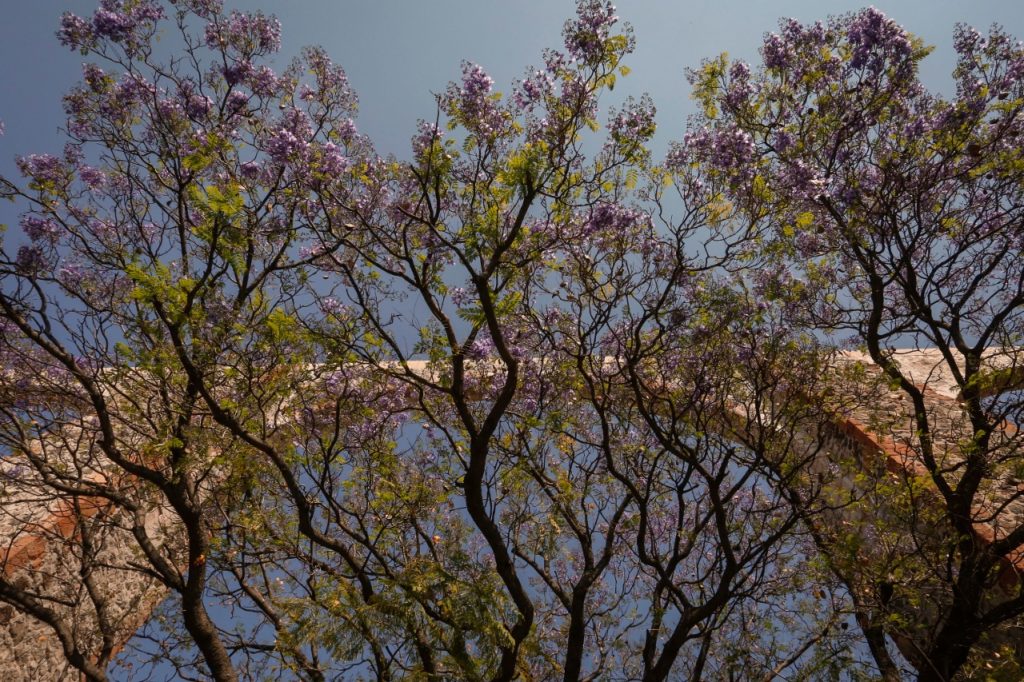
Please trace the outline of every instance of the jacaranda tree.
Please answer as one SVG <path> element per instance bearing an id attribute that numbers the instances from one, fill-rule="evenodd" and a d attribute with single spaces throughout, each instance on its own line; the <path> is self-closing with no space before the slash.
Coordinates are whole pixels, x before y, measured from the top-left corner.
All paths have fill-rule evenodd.
<path id="1" fill-rule="evenodd" d="M 691 76 L 703 111 L 669 165 L 695 165 L 729 185 L 723 198 L 759 228 L 753 250 L 772 253 L 774 266 L 757 274 L 756 286 L 800 300 L 807 327 L 836 332 L 862 346 L 914 408 L 908 437 L 902 443 L 923 471 L 903 479 L 891 493 L 901 497 L 905 514 L 887 521 L 906 540 L 898 550 L 866 572 L 852 567 L 871 551 L 833 557 L 835 570 L 846 575 L 880 671 L 888 679 L 899 679 L 899 671 L 884 643 L 887 636 L 898 643 L 923 680 L 948 680 L 1003 658 L 1019 644 L 1019 630 L 1001 639 L 991 633 L 1019 620 L 1024 610 L 1022 583 L 1006 560 L 1014 560 L 1024 537 L 1019 509 L 1020 443 L 1015 426 L 1021 419 L 1020 375 L 1024 292 L 1021 245 L 1024 210 L 1024 49 L 997 26 L 985 36 L 965 26 L 956 27 L 956 95 L 949 99 L 929 92 L 918 79 L 917 66 L 929 49 L 875 9 L 808 26 L 790 20 L 764 41 L 760 69 L 722 58 L 707 62 Z M 963 410 L 952 425 L 928 405 L 930 376 L 912 376 L 891 351 L 905 347 L 938 348 Z"/>
<path id="2" fill-rule="evenodd" d="M 979 282 L 942 260 L 946 280 L 924 274 L 930 296 L 962 297 L 957 312 L 935 311 L 970 338 L 963 385 L 977 425 L 978 478 L 995 467 L 989 437 L 1010 413 L 980 396 L 981 349 L 1015 344 L 1014 231 L 1015 177 L 1017 82 L 986 91 L 985 107 L 1003 110 L 1003 129 L 952 114 L 936 125 L 945 104 L 924 94 L 914 79 L 920 48 L 874 10 L 836 20 L 827 28 L 792 27 L 765 47 L 791 56 L 758 75 L 714 61 L 694 77 L 708 120 L 659 165 L 650 156 L 655 107 L 645 98 L 602 113 L 598 99 L 627 72 L 633 37 L 606 2 L 582 0 L 564 30 L 564 49 L 547 51 L 503 97 L 480 66 L 467 63 L 417 129 L 407 158 L 381 157 L 355 124 L 356 100 L 343 71 L 316 47 L 275 72 L 280 28 L 272 16 L 226 12 L 216 0 L 104 0 L 92 17 L 63 16 L 58 38 L 87 57 L 82 82 L 65 97 L 67 143 L 62 154 L 19 158 L 23 180 L 0 179 L 0 191 L 22 210 L 20 234 L 7 237 L 0 252 L 0 420 L 8 514 L 27 504 L 71 510 L 74 527 L 53 534 L 72 567 L 41 586 L 0 576 L 0 600 L 49 627 L 71 665 L 94 681 L 121 665 L 212 679 L 734 679 L 858 675 L 899 669 L 870 635 L 859 581 L 822 528 L 837 519 L 835 484 L 847 471 L 822 464 L 831 416 L 841 402 L 823 330 L 852 328 L 893 380 L 913 391 L 883 348 L 895 334 L 918 333 L 935 345 L 962 345 L 923 314 L 872 240 L 902 240 L 906 195 L 926 204 L 945 196 L 949 213 L 926 221 L 935 241 L 908 249 L 903 274 L 962 238 Z M 977 636 L 956 640 L 940 633 L 924 653 L 946 677 L 962 665 L 988 628 L 1017 614 L 1015 599 L 991 602 L 990 578 L 1017 535 L 983 547 L 954 533 L 944 585 L 916 583 L 949 625 L 974 603 Z M 98 583 L 148 581 L 171 595 L 118 659 L 125 609 Z M 814 164 L 834 143 L 849 182 L 869 182 L 862 166 L 883 148 L 896 166 L 848 200 Z M 924 452 L 955 531 L 973 497 L 957 503 L 970 469 L 948 473 Z M 1007 42 L 976 68 L 1009 79 Z M 912 122 L 903 110 L 919 112 L 929 133 L 899 136 L 887 126 Z M 972 236 L 992 206 L 1003 211 L 991 231 Z M 958 581 L 969 574 L 977 589 L 964 603 Z M 845 626 L 849 612 L 865 623 L 864 636 Z M 862 127 L 839 121 L 861 110 Z M 1004 243 L 1008 256 L 987 260 Z"/>

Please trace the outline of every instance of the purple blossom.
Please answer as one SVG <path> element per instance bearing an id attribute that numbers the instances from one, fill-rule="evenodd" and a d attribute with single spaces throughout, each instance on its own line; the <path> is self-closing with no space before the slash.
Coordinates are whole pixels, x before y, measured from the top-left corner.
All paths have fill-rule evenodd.
<path id="1" fill-rule="evenodd" d="M 714 167 L 727 173 L 747 177 L 752 174 L 752 164 L 755 158 L 756 148 L 751 134 L 734 125 L 727 127 L 711 129 L 706 127 L 684 135 L 684 144 L 696 157 L 709 163 Z"/>
<path id="2" fill-rule="evenodd" d="M 15 264 L 18 270 L 25 274 L 34 275 L 43 269 L 47 264 L 45 255 L 41 247 L 33 244 L 19 247 L 16 257 Z"/>
<path id="3" fill-rule="evenodd" d="M 559 308 L 555 306 L 550 306 L 545 310 L 544 317 L 544 322 L 547 327 L 556 327 L 562 319 L 567 315 Z"/>
<path id="4" fill-rule="evenodd" d="M 972 27 L 964 24 L 958 24 L 954 30 L 954 48 L 959 55 L 967 56 L 973 54 L 978 48 L 983 48 L 985 42 L 979 31 Z"/>
<path id="5" fill-rule="evenodd" d="M 88 232 L 99 240 L 103 242 L 109 241 L 117 236 L 117 232 L 114 224 L 109 221 L 97 218 L 92 218 L 88 224 Z"/>
<path id="6" fill-rule="evenodd" d="M 755 88 L 750 81 L 750 68 L 744 61 L 735 61 L 730 68 L 730 78 L 725 97 L 725 103 L 731 110 L 736 110 L 743 106 L 755 92 Z"/>
<path id="7" fill-rule="evenodd" d="M 473 360 L 482 360 L 493 355 L 495 351 L 495 346 L 492 339 L 488 336 L 478 335 L 470 345 L 464 348 L 464 353 L 467 358 Z"/>
<path id="8" fill-rule="evenodd" d="M 75 143 L 69 142 L 64 145 L 63 152 L 63 156 L 66 163 L 73 166 L 81 164 L 84 157 L 84 153 L 82 149 L 82 145 Z"/>
<path id="9" fill-rule="evenodd" d="M 855 15 L 849 26 L 847 37 L 850 44 L 854 46 L 851 67 L 855 69 L 866 68 L 870 72 L 876 74 L 881 73 L 888 59 L 909 57 L 911 50 L 911 44 L 906 32 L 881 12 L 872 6 Z"/>
<path id="10" fill-rule="evenodd" d="M 356 137 L 358 130 L 353 118 L 345 118 L 335 123 L 334 132 L 337 133 L 340 139 L 345 142 L 350 142 Z"/>
<path id="11" fill-rule="evenodd" d="M 102 188 L 106 182 L 106 174 L 99 169 L 91 166 L 82 166 L 79 170 L 79 175 L 83 182 L 92 190 L 97 190 Z"/>
<path id="12" fill-rule="evenodd" d="M 592 236 L 596 233 L 605 233 L 614 234 L 627 232 L 636 225 L 645 221 L 646 217 L 642 212 L 614 203 L 601 203 L 594 207 L 584 224 L 583 231 L 584 236 Z"/>
<path id="13" fill-rule="evenodd" d="M 215 50 L 229 45 L 244 55 L 273 53 L 280 49 L 280 36 L 281 26 L 276 17 L 265 15 L 261 12 L 247 13 L 232 11 L 226 21 L 215 20 L 206 26 L 205 37 L 207 46 Z"/>
<path id="14" fill-rule="evenodd" d="M 278 87 L 278 80 L 276 75 L 272 69 L 265 65 L 263 65 L 251 70 L 246 81 L 253 93 L 258 96 L 265 97 L 271 96 Z"/>
<path id="15" fill-rule="evenodd" d="M 164 121 L 172 121 L 181 115 L 182 109 L 177 101 L 169 98 L 160 98 L 156 104 L 156 111 L 159 118 Z"/>
<path id="16" fill-rule="evenodd" d="M 91 24 L 84 18 L 66 11 L 61 17 L 60 28 L 57 33 L 58 38 L 61 44 L 73 50 L 85 50 L 95 42 L 95 36 Z"/>
<path id="17" fill-rule="evenodd" d="M 601 2 L 597 0 L 579 0 L 577 7 L 577 18 L 567 22 L 563 30 L 564 43 L 570 56 L 587 64 L 595 64 L 601 60 L 604 54 L 604 47 L 610 35 L 610 29 L 617 23 L 619 18 L 615 13 L 615 6 L 608 2 Z"/>
<path id="18" fill-rule="evenodd" d="M 162 6 L 150 0 L 143 0 L 133 3 L 130 13 L 133 20 L 137 22 L 155 22 L 165 17 L 165 14 Z M 103 0 L 104 4 L 110 0 Z"/>
<path id="19" fill-rule="evenodd" d="M 421 120 L 417 122 L 418 133 L 412 139 L 412 149 L 417 157 L 422 156 L 431 150 L 434 144 L 440 141 L 444 133 L 437 125 Z"/>
<path id="20" fill-rule="evenodd" d="M 642 143 L 649 139 L 655 133 L 656 127 L 655 120 L 656 110 L 650 98 L 645 96 L 638 103 L 630 99 L 620 113 L 609 122 L 609 130 L 613 138 L 621 144 L 633 144 Z"/>
<path id="21" fill-rule="evenodd" d="M 679 172 L 684 171 L 694 158 L 688 145 L 680 142 L 672 142 L 665 158 L 665 165 L 667 169 Z"/>
<path id="22" fill-rule="evenodd" d="M 346 318 L 351 316 L 352 312 L 351 308 L 340 301 L 332 297 L 327 297 L 320 300 L 320 307 L 323 313 L 328 316 L 340 319 Z"/>
<path id="23" fill-rule="evenodd" d="M 789 66 L 793 57 L 789 47 L 782 38 L 782 37 L 775 33 L 771 33 L 765 39 L 761 51 L 762 56 L 765 66 L 770 69 L 784 70 Z"/>
<path id="24" fill-rule="evenodd" d="M 490 93 L 493 85 L 493 81 L 479 65 L 467 62 L 463 62 L 463 76 L 461 94 L 465 102 L 479 102 L 484 100 Z"/>
<path id="25" fill-rule="evenodd" d="M 303 151 L 308 147 L 307 143 L 301 141 L 290 131 L 286 129 L 278 129 L 271 137 L 267 143 L 266 148 L 268 154 L 279 164 L 285 164 L 295 155 Z"/>
<path id="26" fill-rule="evenodd" d="M 250 96 L 243 92 L 237 90 L 233 90 L 229 94 L 226 100 L 226 109 L 231 116 L 241 111 L 247 106 Z"/>
<path id="27" fill-rule="evenodd" d="M 222 0 L 176 0 L 177 3 L 187 8 L 193 12 L 198 16 L 205 19 L 209 19 L 221 13 L 223 8 L 223 4 Z"/>
<path id="28" fill-rule="evenodd" d="M 37 155 L 33 154 L 26 157 L 18 157 L 17 164 L 23 175 L 32 179 L 36 182 L 42 184 L 49 183 L 58 184 L 67 178 L 67 171 L 60 159 L 48 154 Z"/>
<path id="29" fill-rule="evenodd" d="M 339 147 L 332 143 L 326 143 L 322 148 L 319 167 L 320 172 L 329 177 L 336 177 L 341 175 L 349 166 L 349 162 Z"/>
<path id="30" fill-rule="evenodd" d="M 116 42 L 126 39 L 131 33 L 135 25 L 130 17 L 122 13 L 104 9 L 98 9 L 93 16 L 93 30 L 97 36 L 108 38 Z"/>
<path id="31" fill-rule="evenodd" d="M 817 199 L 827 188 L 827 181 L 819 176 L 816 170 L 803 161 L 798 159 L 785 165 L 778 179 L 787 187 L 791 189 L 796 196 L 806 199 L 813 200 Z"/>
<path id="32" fill-rule="evenodd" d="M 276 162 L 283 164 L 288 162 L 304 155 L 310 146 L 306 140 L 312 135 L 311 125 L 307 115 L 299 109 L 291 109 L 284 114 L 280 123 L 270 136 L 266 144 L 266 151 Z"/>
<path id="33" fill-rule="evenodd" d="M 92 91 L 98 93 L 103 91 L 107 86 L 107 78 L 105 72 L 96 64 L 89 63 L 83 65 L 83 79 Z"/>
<path id="34" fill-rule="evenodd" d="M 92 20 L 93 33 L 96 37 L 105 38 L 118 43 L 129 43 L 136 31 L 141 27 L 146 27 L 150 26 L 163 17 L 164 13 L 161 6 L 147 0 L 130 3 L 129 7 L 119 0 L 102 0 L 100 8 L 94 13 Z"/>
<path id="35" fill-rule="evenodd" d="M 20 219 L 20 224 L 25 234 L 34 242 L 43 241 L 54 242 L 60 236 L 60 227 L 56 222 L 49 218 L 43 218 L 33 215 L 25 215 Z"/>
<path id="36" fill-rule="evenodd" d="M 523 80 L 519 82 L 514 94 L 514 99 L 517 106 L 524 109 L 531 109 L 534 105 L 543 100 L 554 92 L 555 82 L 550 70 L 532 70 Z"/>
<path id="37" fill-rule="evenodd" d="M 229 86 L 233 86 L 246 80 L 252 72 L 252 65 L 248 61 L 242 60 L 228 65 L 224 66 L 222 70 L 222 74 L 226 82 Z"/>
<path id="38" fill-rule="evenodd" d="M 91 278 L 89 268 L 81 263 L 72 261 L 67 261 L 62 264 L 57 274 L 59 281 L 67 288 L 74 291 L 83 291 L 86 287 Z"/>
<path id="39" fill-rule="evenodd" d="M 504 114 L 491 96 L 493 81 L 480 66 L 469 62 L 463 62 L 462 68 L 463 74 L 461 85 L 450 84 L 445 98 L 450 112 L 457 116 L 467 128 L 481 136 L 489 137 L 500 131 L 504 124 L 505 118 Z"/>
<path id="40" fill-rule="evenodd" d="M 345 374 L 341 371 L 332 371 L 325 376 L 325 387 L 330 394 L 335 395 L 339 394 L 345 387 L 347 383 Z"/>
<path id="41" fill-rule="evenodd" d="M 794 144 L 794 136 L 785 131 L 781 130 L 775 132 L 772 138 L 772 144 L 778 153 L 782 153 L 789 149 Z"/>
<path id="42" fill-rule="evenodd" d="M 156 94 L 156 87 L 140 75 L 136 74 L 125 74 L 117 84 L 115 88 L 114 97 L 110 100 L 104 103 L 105 111 L 118 118 L 127 117 L 132 108 Z"/>
<path id="43" fill-rule="evenodd" d="M 299 138 L 306 139 L 312 136 L 312 125 L 309 117 L 302 109 L 292 108 L 285 111 L 281 121 L 281 127 L 293 133 Z"/>
<path id="44" fill-rule="evenodd" d="M 188 117 L 194 120 L 201 120 L 206 118 L 212 108 L 213 104 L 209 98 L 196 92 L 196 86 L 190 81 L 186 81 L 181 83 L 178 89 L 178 96 L 183 110 Z"/>
<path id="45" fill-rule="evenodd" d="M 248 180 L 256 180 L 260 175 L 261 171 L 261 167 L 259 163 L 254 160 L 252 161 L 245 162 L 240 165 L 239 170 L 242 177 Z"/>

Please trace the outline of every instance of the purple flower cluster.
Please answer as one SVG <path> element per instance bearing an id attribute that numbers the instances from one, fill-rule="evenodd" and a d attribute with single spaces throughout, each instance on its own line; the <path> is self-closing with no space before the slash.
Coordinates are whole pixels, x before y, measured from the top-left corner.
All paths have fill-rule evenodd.
<path id="1" fill-rule="evenodd" d="M 911 53 L 911 43 L 905 30 L 872 6 L 855 15 L 848 28 L 847 39 L 854 48 L 850 66 L 855 69 L 866 68 L 870 73 L 880 74 L 888 63 L 909 57 Z"/>
<path id="2" fill-rule="evenodd" d="M 248 61 L 242 60 L 225 65 L 222 69 L 221 72 L 228 86 L 234 86 L 248 79 L 252 73 L 252 66 Z"/>
<path id="3" fill-rule="evenodd" d="M 340 319 L 346 318 L 351 316 L 352 310 L 346 305 L 340 301 L 332 297 L 327 297 L 320 300 L 320 307 L 323 313 L 328 316 Z"/>
<path id="4" fill-rule="evenodd" d="M 106 183 L 106 174 L 100 169 L 88 165 L 84 165 L 79 168 L 79 176 L 90 190 L 100 190 Z"/>
<path id="5" fill-rule="evenodd" d="M 282 165 L 291 161 L 296 162 L 304 160 L 310 146 L 308 141 L 312 133 L 311 123 L 307 114 L 301 110 L 292 108 L 286 111 L 279 124 L 270 134 L 265 145 L 265 149 L 272 159 Z"/>
<path id="6" fill-rule="evenodd" d="M 530 72 L 518 83 L 514 93 L 514 100 L 517 106 L 525 110 L 531 109 L 554 92 L 555 82 L 550 69 L 546 70 L 535 69 Z"/>
<path id="7" fill-rule="evenodd" d="M 91 91 L 97 93 L 103 92 L 108 86 L 109 80 L 102 68 L 95 64 L 89 63 L 85 63 L 82 67 L 84 81 Z"/>
<path id="8" fill-rule="evenodd" d="M 490 337 L 483 334 L 479 334 L 470 345 L 464 348 L 464 353 L 467 358 L 473 360 L 482 360 L 493 356 L 495 352 L 495 345 L 493 341 Z"/>
<path id="9" fill-rule="evenodd" d="M 494 100 L 491 95 L 493 80 L 479 65 L 464 61 L 462 67 L 463 77 L 460 85 L 450 84 L 446 96 L 450 110 L 457 114 L 468 129 L 484 137 L 490 137 L 499 132 L 504 126 L 505 116 Z"/>
<path id="10" fill-rule="evenodd" d="M 190 81 L 184 81 L 179 85 L 178 92 L 178 97 L 181 103 L 182 109 L 189 118 L 197 121 L 205 119 L 211 110 L 213 105 L 211 99 L 197 92 L 195 84 Z"/>
<path id="11" fill-rule="evenodd" d="M 153 30 L 156 23 L 165 16 L 162 6 L 149 0 L 139 0 L 129 3 L 118 0 L 101 0 L 100 7 L 94 12 L 91 22 L 70 12 L 62 15 L 58 37 L 61 43 L 71 49 L 86 50 L 95 46 L 100 39 L 123 44 L 130 51 L 135 50 L 135 43 L 141 40 L 140 32 Z"/>
<path id="12" fill-rule="evenodd" d="M 826 84 L 841 74 L 842 61 L 836 54 L 844 50 L 837 50 L 834 44 L 835 36 L 839 33 L 833 25 L 828 28 L 819 22 L 805 26 L 792 18 L 781 22 L 780 33 L 767 36 L 761 50 L 764 63 L 768 70 L 786 71 L 789 82 L 803 82 L 813 87 Z"/>
<path id="13" fill-rule="evenodd" d="M 44 252 L 41 246 L 33 244 L 34 245 L 24 245 L 19 248 L 16 255 L 15 265 L 20 272 L 29 275 L 35 275 L 45 268 L 47 264 L 47 260 Z"/>
<path id="14" fill-rule="evenodd" d="M 598 0 L 580 0 L 577 5 L 577 17 L 564 25 L 563 34 L 566 49 L 571 57 L 589 65 L 595 65 L 601 61 L 605 54 L 605 44 L 610 35 L 610 30 L 620 19 L 615 13 L 616 9 L 611 3 Z"/>
<path id="15" fill-rule="evenodd" d="M 281 31 L 280 23 L 275 16 L 267 16 L 260 12 L 252 13 L 244 13 L 232 11 L 225 22 L 221 16 L 206 25 L 205 40 L 208 47 L 216 49 L 230 46 L 246 57 L 258 54 L 268 54 L 276 52 L 280 49 Z"/>
<path id="16" fill-rule="evenodd" d="M 718 128 L 705 127 L 685 135 L 683 143 L 688 153 L 709 164 L 714 168 L 731 176 L 750 177 L 753 173 L 753 165 L 756 159 L 756 147 L 752 135 L 735 125 Z"/>
<path id="17" fill-rule="evenodd" d="M 262 65 L 251 70 L 247 82 L 249 87 L 255 95 L 263 97 L 271 96 L 275 92 L 279 86 L 279 80 L 277 76 L 269 66 Z"/>
<path id="18" fill-rule="evenodd" d="M 100 112 L 103 116 L 115 121 L 130 120 L 134 109 L 154 97 L 157 91 L 154 85 L 139 74 L 125 74 L 117 83 L 113 90 L 112 96 L 102 98 L 100 102 Z"/>
<path id="19" fill-rule="evenodd" d="M 744 61 L 737 61 L 732 64 L 729 73 L 729 83 L 725 95 L 726 106 L 733 111 L 737 111 L 747 103 L 756 90 L 750 79 L 751 72 L 749 66 Z"/>
<path id="20" fill-rule="evenodd" d="M 632 231 L 635 226 L 646 222 L 647 216 L 643 212 L 615 203 L 601 203 L 592 208 L 589 215 L 582 225 L 582 236 L 591 237 L 600 234 L 611 234 L 626 233 Z"/>
<path id="21" fill-rule="evenodd" d="M 308 147 L 307 143 L 298 139 L 290 130 L 284 129 L 278 129 L 269 138 L 266 145 L 266 150 L 272 159 L 281 164 L 285 164 L 295 155 L 303 151 Z"/>
<path id="22" fill-rule="evenodd" d="M 417 157 L 421 157 L 431 150 L 434 144 L 439 142 L 443 135 L 443 131 L 435 124 L 427 122 L 423 120 L 418 120 L 417 125 L 418 132 L 411 140 L 412 150 Z"/>
<path id="23" fill-rule="evenodd" d="M 250 98 L 246 93 L 237 90 L 233 90 L 229 94 L 226 100 L 225 107 L 229 116 L 233 116 L 245 110 Z"/>
<path id="24" fill-rule="evenodd" d="M 794 136 L 788 132 L 783 130 L 778 130 L 772 136 L 771 143 L 777 153 L 783 153 L 792 147 L 794 143 Z"/>
<path id="25" fill-rule="evenodd" d="M 345 118 L 335 122 L 334 127 L 334 131 L 343 142 L 348 143 L 352 142 L 356 138 L 358 131 L 355 121 L 351 118 Z"/>
<path id="26" fill-rule="evenodd" d="M 323 48 L 317 47 L 308 47 L 303 50 L 303 56 L 310 72 L 314 76 L 316 88 L 309 88 L 310 98 L 326 106 L 337 106 L 344 109 L 353 109 L 357 99 L 350 87 L 347 75 L 342 67 L 333 63 Z"/>
<path id="27" fill-rule="evenodd" d="M 254 180 L 258 179 L 261 173 L 261 167 L 259 163 L 253 160 L 242 163 L 239 167 L 239 171 L 242 177 L 248 180 Z"/>
<path id="28" fill-rule="evenodd" d="M 653 102 L 649 97 L 645 96 L 638 102 L 630 99 L 620 112 L 612 118 L 608 127 L 613 139 L 622 144 L 642 144 L 648 140 L 654 135 L 656 128 L 655 118 L 656 112 Z"/>
<path id="29" fill-rule="evenodd" d="M 468 291 L 461 287 L 454 287 L 449 290 L 450 297 L 453 304 L 460 307 L 464 305 L 469 299 Z"/>
<path id="30" fill-rule="evenodd" d="M 349 161 L 340 148 L 333 143 L 327 142 L 320 151 L 319 167 L 318 169 L 321 173 L 330 178 L 335 178 L 341 175 L 349 166 Z"/>
<path id="31" fill-rule="evenodd" d="M 222 0 L 174 0 L 175 3 L 191 11 L 201 18 L 210 19 L 223 11 L 223 4 Z"/>
<path id="32" fill-rule="evenodd" d="M 134 25 L 130 17 L 124 14 L 106 9 L 101 8 L 94 13 L 93 20 L 93 29 L 97 36 L 110 38 L 111 40 L 118 41 L 123 40 L 129 36 Z"/>
<path id="33" fill-rule="evenodd" d="M 60 26 L 57 35 L 61 44 L 73 50 L 84 50 L 94 43 L 95 39 L 92 27 L 89 21 L 70 12 L 66 12 L 61 17 Z"/>
<path id="34" fill-rule="evenodd" d="M 977 50 L 984 49 L 986 42 L 978 30 L 966 24 L 958 24 L 954 30 L 954 49 L 960 55 L 973 55 Z"/>
<path id="35" fill-rule="evenodd" d="M 48 154 L 34 155 L 18 157 L 17 162 L 18 167 L 22 174 L 40 184 L 59 184 L 67 178 L 68 173 L 67 169 L 60 159 Z"/>
<path id="36" fill-rule="evenodd" d="M 828 190 L 828 182 L 818 174 L 816 170 L 802 160 L 798 159 L 784 164 L 778 175 L 778 179 L 781 185 L 793 192 L 794 196 L 811 201 L 815 201 Z"/>
<path id="37" fill-rule="evenodd" d="M 788 67 L 792 60 L 792 55 L 788 46 L 784 41 L 781 36 L 775 33 L 771 33 L 765 39 L 761 51 L 763 61 L 765 66 L 770 69 L 784 70 Z"/>
<path id="38" fill-rule="evenodd" d="M 29 214 L 21 217 L 20 224 L 24 232 L 33 242 L 46 241 L 51 243 L 56 241 L 60 234 L 60 227 L 54 220 Z"/>
<path id="39" fill-rule="evenodd" d="M 101 242 L 107 243 L 115 239 L 118 235 L 115 226 L 112 222 L 98 218 L 93 218 L 88 223 L 87 227 L 88 233 Z"/>
<path id="40" fill-rule="evenodd" d="M 84 158 L 84 152 L 80 143 L 69 142 L 64 145 L 63 152 L 64 161 L 71 166 L 81 165 Z"/>

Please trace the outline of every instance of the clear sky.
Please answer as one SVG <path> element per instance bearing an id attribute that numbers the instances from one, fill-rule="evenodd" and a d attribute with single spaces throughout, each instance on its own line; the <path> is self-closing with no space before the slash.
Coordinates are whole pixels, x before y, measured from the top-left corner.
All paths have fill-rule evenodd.
<path id="1" fill-rule="evenodd" d="M 483 65 L 503 91 L 528 65 L 539 63 L 543 47 L 560 45 L 561 24 L 573 12 L 574 2 L 566 0 L 224 0 L 228 8 L 258 9 L 278 15 L 283 25 L 283 50 L 278 61 L 283 64 L 304 44 L 321 44 L 346 70 L 361 99 L 359 127 L 371 135 L 380 151 L 404 154 L 418 118 L 432 117 L 434 92 L 442 91 L 449 80 L 458 78 L 460 60 L 467 59 Z M 638 48 L 629 63 L 634 72 L 616 88 L 616 97 L 649 92 L 658 107 L 658 147 L 682 136 L 686 116 L 693 110 L 683 70 L 721 52 L 755 61 L 762 36 L 776 27 L 779 18 L 792 16 L 806 22 L 862 7 L 854 0 L 621 0 L 617 13 L 634 26 Z M 0 31 L 0 57 L 6 66 L 0 70 L 0 117 L 6 123 L 7 133 L 0 140 L 0 173 L 15 175 L 13 159 L 16 154 L 59 152 L 63 144 L 58 132 L 63 119 L 59 97 L 79 76 L 82 57 L 59 46 L 54 36 L 60 13 L 68 9 L 89 16 L 96 0 L 6 0 Z M 937 49 L 926 62 L 924 76 L 928 86 L 947 91 L 952 63 L 951 32 L 958 20 L 982 29 L 997 21 L 1018 38 L 1024 38 L 1024 0 L 894 0 L 875 4 Z M 16 223 L 10 206 L 0 206 L 0 222 Z"/>

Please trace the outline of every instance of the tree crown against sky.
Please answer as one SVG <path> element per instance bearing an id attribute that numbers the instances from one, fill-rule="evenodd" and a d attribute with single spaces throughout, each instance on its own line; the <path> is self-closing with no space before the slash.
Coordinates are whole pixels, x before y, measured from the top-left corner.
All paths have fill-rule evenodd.
<path id="1" fill-rule="evenodd" d="M 93 680 L 115 663 L 123 617 L 91 576 L 145 576 L 172 595 L 134 642 L 132 655 L 185 675 L 442 679 L 646 679 L 881 675 L 944 679 L 993 666 L 1012 676 L 1018 656 L 998 635 L 1017 624 L 1024 598 L 993 585 L 1024 529 L 977 543 L 978 508 L 1020 455 L 1005 420 L 1019 421 L 1019 395 L 988 390 L 1016 369 L 1020 319 L 1021 129 L 1024 53 L 1005 33 L 957 30 L 957 96 L 947 101 L 926 91 L 916 76 L 927 49 L 873 8 L 814 24 L 786 22 L 763 42 L 761 68 L 714 58 L 690 74 L 702 110 L 663 164 L 651 157 L 654 103 L 638 97 L 604 115 L 599 99 L 628 75 L 634 36 L 608 3 L 583 0 L 563 30 L 564 48 L 549 51 L 502 97 L 483 68 L 468 62 L 417 127 L 406 159 L 379 155 L 355 122 L 355 96 L 342 69 L 315 47 L 278 72 L 269 64 L 281 41 L 275 18 L 226 10 L 213 0 L 105 2 L 92 16 L 64 15 L 58 38 L 87 58 L 81 82 L 64 98 L 68 143 L 62 153 L 20 157 L 21 181 L 3 178 L 2 193 L 21 207 L 20 236 L 6 236 L 0 259 L 3 442 L 8 500 L 93 509 L 60 544 L 76 568 L 43 590 L 0 577 L 0 599 L 49 627 L 70 662 Z M 909 395 L 920 475 L 873 481 L 833 450 L 835 416 L 862 407 L 841 389 L 853 369 L 836 366 L 829 332 L 862 344 L 891 386 Z M 956 457 L 935 447 L 935 412 L 888 351 L 896 341 L 955 348 L 945 360 L 960 390 L 970 435 Z M 835 532 L 843 513 L 882 501 L 893 510 L 850 532 Z M 1000 373 L 983 364 L 984 350 L 1004 346 Z M 912 537 L 882 556 L 870 544 Z M 175 45 L 168 56 L 154 47 L 158 34 Z"/>

